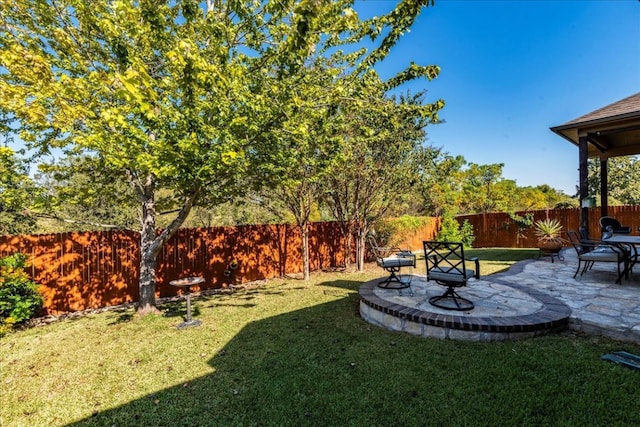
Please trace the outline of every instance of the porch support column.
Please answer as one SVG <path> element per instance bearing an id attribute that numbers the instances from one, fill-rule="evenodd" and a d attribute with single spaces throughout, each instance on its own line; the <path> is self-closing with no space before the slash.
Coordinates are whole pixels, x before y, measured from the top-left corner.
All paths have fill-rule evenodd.
<path id="1" fill-rule="evenodd" d="M 608 216 L 608 158 L 600 158 L 600 184 L 601 206 L 601 216 Z"/>
<path id="2" fill-rule="evenodd" d="M 580 211 L 580 217 L 579 228 L 584 230 L 588 238 L 589 232 L 589 217 L 588 219 L 589 209 L 586 202 L 588 197 L 588 158 L 587 135 L 579 136 L 579 189 Z"/>

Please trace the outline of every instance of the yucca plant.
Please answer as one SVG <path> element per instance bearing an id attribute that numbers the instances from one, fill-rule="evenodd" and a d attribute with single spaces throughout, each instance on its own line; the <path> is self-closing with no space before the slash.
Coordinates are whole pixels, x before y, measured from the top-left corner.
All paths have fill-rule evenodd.
<path id="1" fill-rule="evenodd" d="M 562 225 L 559 220 L 547 218 L 543 220 L 539 220 L 534 223 L 535 234 L 538 238 L 539 247 L 545 249 L 560 249 L 566 241 L 566 240 L 560 237 L 560 235 L 563 229 Z"/>

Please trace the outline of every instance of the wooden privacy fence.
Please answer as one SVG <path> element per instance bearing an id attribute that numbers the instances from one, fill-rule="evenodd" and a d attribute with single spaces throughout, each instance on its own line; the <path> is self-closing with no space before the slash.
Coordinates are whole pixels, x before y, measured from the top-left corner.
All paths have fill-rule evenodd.
<path id="1" fill-rule="evenodd" d="M 485 214 L 459 216 L 455 218 L 461 223 L 465 220 L 469 221 L 473 227 L 475 236 L 474 247 L 537 247 L 537 242 L 533 226 L 519 232 L 516 222 L 511 219 L 508 213 L 489 213 Z M 576 208 L 562 209 L 530 211 L 535 221 L 547 218 L 554 218 L 559 220 L 563 227 L 563 237 L 567 238 L 567 230 L 579 230 L 580 209 Z M 640 234 L 637 229 L 640 225 L 640 206 L 618 206 L 608 207 L 608 214 L 620 220 L 623 225 L 631 226 L 634 234 Z M 599 222 L 600 216 L 600 207 L 589 209 L 589 236 L 600 237 L 601 233 Z M 523 216 L 528 212 L 519 212 L 518 215 Z"/>
<path id="2" fill-rule="evenodd" d="M 131 231 L 106 231 L 17 236 L 0 236 L 0 257 L 19 252 L 29 255 L 30 277 L 40 285 L 45 298 L 44 314 L 57 314 L 138 301 L 139 257 L 139 233 Z M 164 246 L 158 257 L 156 296 L 161 297 L 177 295 L 178 289 L 169 284 L 170 280 L 191 276 L 203 276 L 206 282 L 199 289 L 210 289 L 301 272 L 301 236 L 296 226 L 285 225 L 249 225 L 230 227 L 179 229 L 175 236 Z M 338 223 L 334 222 L 311 223 L 310 232 L 310 270 L 321 270 L 345 265 L 344 242 Z M 430 221 L 427 226 L 403 236 L 403 245 L 420 248 L 422 237 L 433 238 L 436 221 Z M 232 261 L 237 262 L 237 268 L 231 268 Z"/>
<path id="3" fill-rule="evenodd" d="M 139 258 L 139 233 L 130 231 L 109 231 L 21 236 L 0 236 L 0 257 L 19 252 L 27 254 L 31 265 L 29 273 L 34 281 L 40 284 L 45 298 L 44 314 L 55 314 L 138 301 Z M 204 276 L 205 282 L 200 289 L 220 288 L 227 285 L 277 277 L 301 271 L 301 238 L 297 228 L 291 224 L 182 229 L 164 246 L 158 258 L 156 296 L 161 297 L 177 295 L 178 289 L 169 284 L 170 280 L 190 276 Z M 518 233 L 516 223 L 505 213 L 458 216 L 460 222 L 467 220 L 472 224 L 475 236 L 474 247 L 535 247 L 537 243 L 532 226 Z M 344 241 L 338 223 L 334 222 L 311 223 L 310 244 L 310 266 L 313 271 L 345 265 Z M 420 229 L 407 232 L 393 239 L 400 247 L 422 250 L 422 241 L 432 239 L 437 235 L 440 224 L 439 218 L 432 218 Z M 579 228 L 579 208 L 531 212 L 534 219 L 557 218 L 563 226 L 565 235 L 567 230 Z M 640 224 L 640 206 L 609 207 L 609 215 L 617 218 L 625 225 L 631 226 L 637 235 Z M 589 209 L 590 235 L 600 236 L 600 208 Z M 239 264 L 236 269 L 230 269 L 232 260 Z"/>
<path id="4" fill-rule="evenodd" d="M 416 229 L 398 230 L 392 237 L 392 242 L 394 242 L 394 246 L 398 246 L 403 249 L 407 248 L 414 251 L 423 250 L 423 241 L 435 239 L 440 229 L 441 219 L 437 217 L 428 217 L 425 224 Z"/>
<path id="5" fill-rule="evenodd" d="M 106 231 L 20 236 L 0 236 L 0 257 L 21 251 L 29 256 L 30 276 L 40 285 L 45 298 L 44 314 L 53 314 L 121 304 L 138 300 L 139 261 L 139 233 L 130 231 Z M 170 280 L 195 275 L 205 277 L 205 283 L 200 289 L 220 288 L 226 285 L 282 276 L 286 274 L 299 272 L 301 268 L 300 234 L 294 225 L 248 225 L 247 226 L 181 229 L 163 248 L 158 257 L 156 295 L 160 297 L 176 295 L 178 289 L 168 284 Z M 310 269 L 317 270 L 344 264 L 343 241 L 336 223 L 312 223 L 310 237 Z M 238 268 L 230 269 L 231 260 L 238 262 Z"/>
<path id="6" fill-rule="evenodd" d="M 125 231 L 68 233 L 22 236 L 0 236 L 0 257 L 20 252 L 29 256 L 31 278 L 40 285 L 44 298 L 44 314 L 53 314 L 118 304 L 131 301 L 136 293 L 139 262 L 139 233 Z"/>

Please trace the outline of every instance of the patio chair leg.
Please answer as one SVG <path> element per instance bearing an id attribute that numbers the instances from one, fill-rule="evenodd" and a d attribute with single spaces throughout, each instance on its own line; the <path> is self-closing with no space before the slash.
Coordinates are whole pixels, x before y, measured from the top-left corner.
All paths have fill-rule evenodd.
<path id="1" fill-rule="evenodd" d="M 395 274 L 400 272 L 400 268 L 391 267 L 387 270 L 390 274 L 388 278 L 380 282 L 379 282 L 378 286 L 382 288 L 389 289 L 404 289 L 410 287 L 410 282 L 404 282 Z M 394 282 L 400 285 L 390 286 L 391 282 Z"/>
<path id="2" fill-rule="evenodd" d="M 631 268 L 631 265 L 628 260 L 624 260 L 624 267 L 622 272 L 620 272 L 620 263 L 618 263 L 618 279 L 616 283 L 620 284 L 622 276 L 624 275 L 625 279 L 628 279 Z"/>
<path id="3" fill-rule="evenodd" d="M 437 296 L 429 298 L 429 302 L 430 304 L 443 309 L 461 311 L 470 310 L 474 308 L 473 302 L 467 299 L 460 296 L 452 287 L 448 287 L 444 294 Z M 455 303 L 455 306 L 448 304 L 447 305 L 447 301 Z"/>
<path id="4" fill-rule="evenodd" d="M 592 264 L 590 261 L 587 261 L 583 267 L 583 268 L 580 275 L 582 276 L 583 274 L 591 268 Z"/>
<path id="5" fill-rule="evenodd" d="M 575 273 L 574 274 L 573 278 L 575 279 L 575 278 L 580 270 L 581 264 L 581 260 L 578 260 L 578 266 Z"/>
<path id="6" fill-rule="evenodd" d="M 620 269 L 620 263 L 617 264 L 618 268 L 618 275 L 617 279 L 615 283 L 617 284 L 621 284 L 621 279 L 623 274 L 626 275 L 627 275 L 626 271 L 627 269 L 625 265 L 624 271 L 621 272 Z M 629 277 L 624 277 L 627 278 Z"/>
<path id="7" fill-rule="evenodd" d="M 580 271 L 580 274 L 581 276 L 588 271 L 593 267 L 594 263 L 593 261 L 585 261 L 583 267 L 582 265 L 582 269 L 580 269 L 581 261 L 579 260 L 578 268 L 575 273 L 574 278 L 577 276 L 578 271 Z"/>

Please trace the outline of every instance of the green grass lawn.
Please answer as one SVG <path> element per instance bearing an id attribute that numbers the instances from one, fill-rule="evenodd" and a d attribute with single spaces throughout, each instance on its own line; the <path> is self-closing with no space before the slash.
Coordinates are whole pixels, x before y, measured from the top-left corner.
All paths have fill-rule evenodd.
<path id="1" fill-rule="evenodd" d="M 363 273 L 315 273 L 309 283 L 287 279 L 273 280 L 259 286 L 248 286 L 236 292 L 200 297 L 194 301 L 195 317 L 203 322 L 201 327 L 179 330 L 174 327 L 184 319 L 184 301 L 162 305 L 163 316 L 138 318 L 131 309 L 85 316 L 13 333 L 0 340 L 0 425 L 5 426 L 324 426 L 441 426 L 640 425 L 640 373 L 599 359 L 602 354 L 620 349 L 639 354 L 640 347 L 602 338 L 568 333 L 520 341 L 489 343 L 433 340 L 389 331 L 368 324 L 359 317 L 357 290 L 362 282 L 383 275 L 379 269 L 372 268 Z M 472 254 L 496 263 L 498 267 L 483 263 L 482 274 L 532 254 L 525 251 L 477 250 Z"/>

